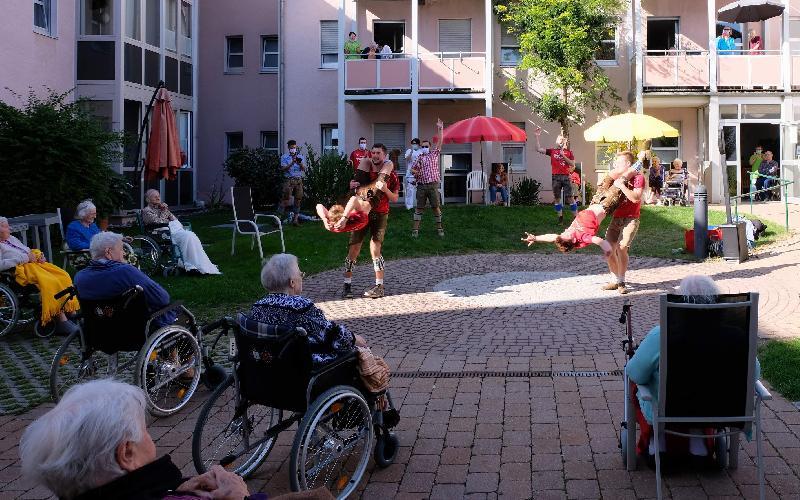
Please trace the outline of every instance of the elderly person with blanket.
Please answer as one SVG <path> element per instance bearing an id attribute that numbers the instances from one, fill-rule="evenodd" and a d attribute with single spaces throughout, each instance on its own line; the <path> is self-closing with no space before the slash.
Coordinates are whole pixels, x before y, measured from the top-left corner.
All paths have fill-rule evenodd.
<path id="1" fill-rule="evenodd" d="M 201 242 L 194 232 L 185 229 L 176 216 L 171 213 L 167 205 L 161 202 L 160 193 L 154 189 L 149 189 L 145 196 L 147 205 L 142 211 L 143 224 L 148 227 L 169 227 L 172 242 L 180 248 L 183 259 L 184 269 L 189 272 L 193 271 L 202 274 L 221 274 L 216 265 L 211 262 L 202 246 Z"/>
<path id="2" fill-rule="evenodd" d="M 11 234 L 10 226 L 7 218 L 0 216 L 0 271 L 14 269 L 16 282 L 22 286 L 33 285 L 39 289 L 41 300 L 41 324 L 45 325 L 55 317 L 58 322 L 57 332 L 67 334 L 72 332 L 78 327 L 68 320 L 65 314 L 75 312 L 79 309 L 78 301 L 73 298 L 64 303 L 54 298 L 55 294 L 71 286 L 72 281 L 68 273 L 60 268 L 46 261 L 41 251 L 37 250 L 32 250 Z"/>

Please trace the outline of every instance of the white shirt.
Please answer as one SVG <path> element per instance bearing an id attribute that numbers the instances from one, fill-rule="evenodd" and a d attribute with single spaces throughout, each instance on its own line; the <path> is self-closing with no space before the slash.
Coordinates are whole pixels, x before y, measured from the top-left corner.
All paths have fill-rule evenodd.
<path id="1" fill-rule="evenodd" d="M 416 150 L 410 148 L 405 151 L 405 157 L 407 161 L 407 166 L 406 175 L 407 177 L 411 176 L 411 170 L 421 154 L 422 154 L 421 147 Z"/>
<path id="2" fill-rule="evenodd" d="M 380 52 L 380 55 L 381 53 L 383 59 L 392 59 L 392 55 L 393 53 L 391 47 L 387 45 L 384 45 Z"/>

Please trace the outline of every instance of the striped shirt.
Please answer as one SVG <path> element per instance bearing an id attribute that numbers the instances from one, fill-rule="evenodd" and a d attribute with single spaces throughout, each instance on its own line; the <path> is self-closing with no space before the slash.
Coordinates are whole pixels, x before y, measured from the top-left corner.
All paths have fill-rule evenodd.
<path id="1" fill-rule="evenodd" d="M 423 184 L 440 182 L 440 149 L 434 149 L 425 154 L 426 153 L 420 154 L 415 165 L 420 171 L 419 175 L 415 176 L 418 182 Z"/>

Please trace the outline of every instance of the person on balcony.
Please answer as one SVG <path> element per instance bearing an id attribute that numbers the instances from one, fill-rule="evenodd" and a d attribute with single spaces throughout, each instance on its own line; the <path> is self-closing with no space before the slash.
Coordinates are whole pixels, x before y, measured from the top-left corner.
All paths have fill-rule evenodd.
<path id="1" fill-rule="evenodd" d="M 384 43 L 380 52 L 379 58 L 382 59 L 392 59 L 393 57 L 393 53 L 392 49 L 388 43 Z"/>
<path id="2" fill-rule="evenodd" d="M 721 36 L 717 37 L 716 42 L 716 47 L 719 55 L 734 55 L 736 50 L 736 46 L 735 41 L 732 37 L 732 28 L 728 26 L 724 26 Z"/>
<path id="3" fill-rule="evenodd" d="M 359 42 L 358 42 L 356 33 L 351 31 L 348 36 L 348 40 L 344 44 L 344 51 L 346 60 L 360 59 L 361 47 Z"/>
<path id="4" fill-rule="evenodd" d="M 757 34 L 755 30 L 751 30 L 748 35 L 749 39 L 749 53 L 752 55 L 762 55 L 764 54 L 762 37 Z"/>

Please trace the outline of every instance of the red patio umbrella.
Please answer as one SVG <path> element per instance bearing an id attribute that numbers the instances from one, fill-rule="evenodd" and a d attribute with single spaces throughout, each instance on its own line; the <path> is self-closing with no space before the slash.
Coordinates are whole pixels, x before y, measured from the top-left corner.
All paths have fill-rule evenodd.
<path id="1" fill-rule="evenodd" d="M 443 132 L 443 143 L 468 143 L 481 142 L 481 170 L 483 171 L 482 143 L 486 141 L 519 142 L 525 142 L 527 138 L 526 133 L 516 126 L 501 118 L 482 116 L 477 116 L 459 121 L 446 128 Z"/>
<path id="2" fill-rule="evenodd" d="M 171 180 L 175 180 L 177 170 L 183 163 L 179 143 L 179 137 L 171 104 L 171 96 L 165 88 L 160 88 L 157 93 L 151 121 L 151 128 L 148 140 L 144 169 L 146 180 L 155 180 L 161 178 Z"/>

